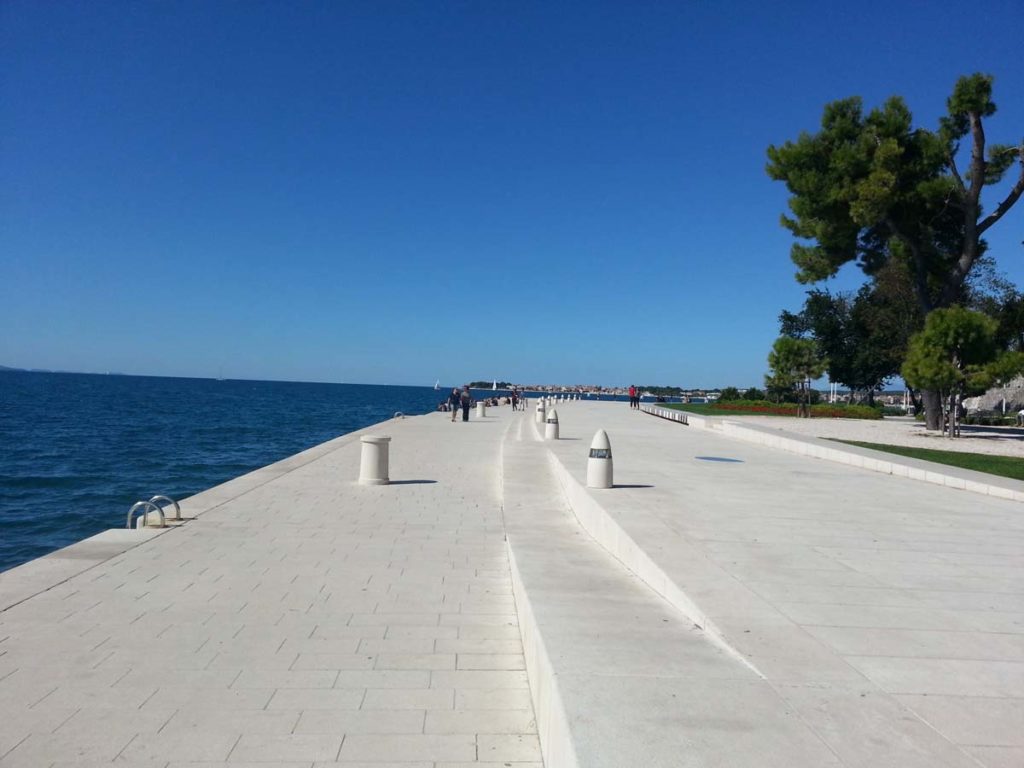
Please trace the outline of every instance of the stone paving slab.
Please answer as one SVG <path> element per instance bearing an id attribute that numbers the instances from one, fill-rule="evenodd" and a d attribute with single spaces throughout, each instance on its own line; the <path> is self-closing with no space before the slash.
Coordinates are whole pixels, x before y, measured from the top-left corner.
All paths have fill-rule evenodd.
<path id="1" fill-rule="evenodd" d="M 566 490 L 601 510 L 606 517 L 587 529 L 612 551 L 642 553 L 634 567 L 675 604 L 676 592 L 769 680 L 846 764 L 953 765 L 998 764 L 1015 750 L 1022 723 L 1016 702 L 1024 699 L 1024 617 L 1019 602 L 1024 593 L 1024 515 L 1020 504 L 782 452 L 708 431 L 689 429 L 613 405 L 585 404 L 560 412 L 562 441 L 548 444 Z M 588 441 L 598 427 L 609 430 L 619 487 L 604 491 L 583 490 Z M 954 729 L 948 717 L 930 717 L 913 706 L 935 696 L 936 708 L 978 706 L 988 718 L 958 719 Z"/>
<path id="2" fill-rule="evenodd" d="M 120 546 L 87 559 L 88 569 L 31 584 L 30 595 L 0 612 L 0 766 L 102 765 L 146 766 L 405 765 L 538 764 L 539 746 L 526 682 L 500 509 L 500 439 L 508 414 L 492 408 L 487 419 L 452 424 L 442 414 L 391 421 L 370 430 L 391 435 L 391 486 L 358 486 L 359 436 L 341 438 L 193 497 L 181 506 L 189 522 L 154 538 L 144 533 L 116 532 Z"/>
<path id="3" fill-rule="evenodd" d="M 840 463 L 874 471 L 994 497 L 1024 502 L 1024 481 L 927 461 L 768 427 L 763 424 L 746 422 L 725 417 L 701 417 L 681 411 L 654 405 L 643 404 L 640 410 L 655 416 L 702 429 L 710 429 L 741 440 L 806 456 Z M 950 447 L 938 443 L 924 447 L 934 450 L 944 450 Z"/>
<path id="4" fill-rule="evenodd" d="M 541 732 L 563 722 L 563 742 L 548 742 L 548 766 L 638 765 L 637 755 L 663 755 L 642 765 L 1017 766 L 1023 764 L 1024 698 L 1024 519 L 1015 503 L 817 460 L 646 417 L 616 403 L 559 404 L 563 441 L 540 442 L 532 417 L 500 408 L 464 425 L 439 414 L 388 422 L 366 431 L 392 434 L 391 486 L 358 487 L 359 434 L 345 436 L 185 500 L 186 524 L 157 536 L 116 531 L 0 576 L 0 766 L 359 766 L 541 768 Z M 581 489 L 589 440 L 598 425 L 610 431 L 620 487 L 600 493 Z"/>
<path id="5" fill-rule="evenodd" d="M 16 567 L 0 573 L 0 611 L 50 588 L 156 536 L 166 533 L 167 529 L 149 528 L 140 534 L 126 529 L 114 529 L 108 530 Z M 179 501 L 183 520 L 191 520 L 216 507 L 345 445 L 358 442 L 360 436 L 380 428 L 376 426 L 344 435 L 253 471 Z"/>
<path id="6" fill-rule="evenodd" d="M 531 682 L 548 766 L 728 766 L 757 768 L 841 765 L 827 745 L 795 714 L 777 690 L 744 663 L 710 640 L 687 618 L 586 535 L 574 517 L 551 470 L 544 446 L 510 438 L 505 445 L 505 517 Z"/>

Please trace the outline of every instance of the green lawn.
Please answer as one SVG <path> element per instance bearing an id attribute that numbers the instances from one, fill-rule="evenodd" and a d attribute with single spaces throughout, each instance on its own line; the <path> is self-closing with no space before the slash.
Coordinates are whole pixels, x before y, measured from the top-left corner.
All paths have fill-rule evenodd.
<path id="1" fill-rule="evenodd" d="M 1024 459 L 1012 457 L 950 451 L 845 440 L 835 440 L 833 441 L 899 455 L 967 469 L 1024 481 Z"/>

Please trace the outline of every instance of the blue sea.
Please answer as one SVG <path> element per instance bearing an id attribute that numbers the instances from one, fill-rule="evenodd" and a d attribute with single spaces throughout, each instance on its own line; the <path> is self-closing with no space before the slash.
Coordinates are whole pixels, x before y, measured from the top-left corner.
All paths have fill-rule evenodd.
<path id="1" fill-rule="evenodd" d="M 429 387 L 382 386 L 0 371 L 0 572 L 111 527 L 124 527 L 127 510 L 134 502 L 161 493 L 180 499 L 325 441 L 392 417 L 396 411 L 415 415 L 433 410 L 446 393 Z"/>

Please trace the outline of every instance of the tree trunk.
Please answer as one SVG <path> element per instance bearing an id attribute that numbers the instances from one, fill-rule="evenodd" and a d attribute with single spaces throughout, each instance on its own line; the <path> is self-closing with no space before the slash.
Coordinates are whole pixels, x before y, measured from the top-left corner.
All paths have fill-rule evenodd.
<path id="1" fill-rule="evenodd" d="M 912 388 L 908 388 L 908 390 L 912 407 L 914 416 L 920 415 L 923 410 L 923 400 L 921 394 L 916 390 Z"/>
<path id="2" fill-rule="evenodd" d="M 942 428 L 942 401 L 940 393 L 936 391 L 926 390 L 921 390 L 921 398 L 925 414 L 926 429 L 937 431 Z"/>

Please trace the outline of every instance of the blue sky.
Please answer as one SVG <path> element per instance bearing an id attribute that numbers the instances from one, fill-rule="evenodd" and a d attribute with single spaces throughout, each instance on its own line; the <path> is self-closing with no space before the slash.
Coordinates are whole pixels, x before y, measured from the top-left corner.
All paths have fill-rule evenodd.
<path id="1" fill-rule="evenodd" d="M 893 93 L 905 95 L 920 125 L 933 126 L 958 75 L 979 71 L 995 74 L 998 113 L 989 123 L 989 140 L 1013 142 L 1024 136 L 1024 70 L 1019 61 L 1024 4 L 1007 2 L 716 3 L 421 2 L 7 2 L 0 14 L 0 365 L 132 373 L 402 384 L 456 383 L 473 378 L 536 382 L 715 386 L 760 384 L 781 308 L 798 309 L 806 289 L 793 280 L 789 235 L 778 224 L 787 193 L 764 174 L 765 148 L 816 128 L 825 102 L 860 94 L 871 107 Z M 1012 281 L 1024 285 L 1024 203 L 990 231 L 991 254 Z M 853 288 L 861 278 L 848 270 L 832 286 Z"/>

